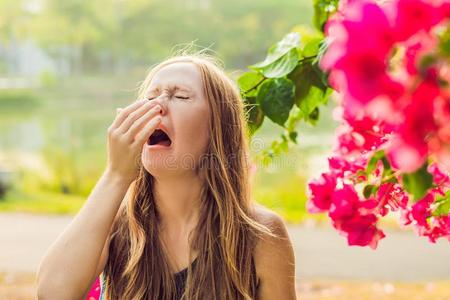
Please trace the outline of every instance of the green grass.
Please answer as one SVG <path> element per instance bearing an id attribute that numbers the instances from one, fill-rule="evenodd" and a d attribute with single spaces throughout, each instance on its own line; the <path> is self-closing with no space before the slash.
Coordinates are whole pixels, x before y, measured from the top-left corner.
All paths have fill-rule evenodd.
<path id="1" fill-rule="evenodd" d="M 319 222 L 326 219 L 324 215 L 313 215 L 306 212 L 305 205 L 306 201 L 305 180 L 298 176 L 277 176 L 277 180 L 272 177 L 277 175 L 275 175 L 262 172 L 258 177 L 253 194 L 254 200 L 278 213 L 289 223 L 300 223 L 309 219 L 313 219 Z M 24 212 L 46 214 L 76 214 L 82 206 L 86 200 L 88 196 L 74 195 L 34 189 L 29 191 L 25 191 L 15 188 L 6 193 L 4 199 L 0 200 L 0 212 Z"/>
<path id="2" fill-rule="evenodd" d="M 39 107 L 41 100 L 34 90 L 28 89 L 6 89 L 0 90 L 0 110 L 4 113 L 9 113 L 14 112 L 19 110 L 22 111 L 26 110 L 27 111 L 32 110 Z"/>
<path id="3" fill-rule="evenodd" d="M 306 192 L 306 184 L 305 179 L 298 176 L 282 176 L 283 179 L 273 180 L 268 183 L 264 181 L 270 181 L 270 176 L 263 174 L 262 177 L 267 177 L 255 184 L 253 195 L 255 201 L 273 210 L 279 214 L 289 223 L 300 223 L 312 219 L 318 222 L 326 220 L 325 215 L 317 215 L 311 214 L 306 211 L 306 203 L 307 199 Z"/>
<path id="4" fill-rule="evenodd" d="M 26 192 L 15 190 L 11 190 L 6 193 L 4 198 L 0 200 L 0 212 L 23 212 L 45 214 L 76 214 L 82 206 L 86 199 L 85 197 L 81 196 L 61 194 L 62 193 L 40 192 Z"/>

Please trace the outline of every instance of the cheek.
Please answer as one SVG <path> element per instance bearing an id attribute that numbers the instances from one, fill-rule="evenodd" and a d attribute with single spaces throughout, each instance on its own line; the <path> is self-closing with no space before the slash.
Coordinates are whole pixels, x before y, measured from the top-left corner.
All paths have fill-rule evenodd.
<path id="1" fill-rule="evenodd" d="M 177 129 L 177 134 L 181 146 L 186 147 L 196 152 L 203 151 L 203 149 L 206 145 L 209 139 L 209 110 L 193 110 L 192 111 L 186 110 L 177 116 L 174 116 Z"/>

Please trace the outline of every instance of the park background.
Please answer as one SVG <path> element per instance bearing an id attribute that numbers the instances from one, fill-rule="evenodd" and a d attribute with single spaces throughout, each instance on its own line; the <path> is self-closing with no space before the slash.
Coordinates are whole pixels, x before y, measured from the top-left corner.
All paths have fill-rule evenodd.
<path id="1" fill-rule="evenodd" d="M 270 45 L 279 40 L 289 31 L 301 31 L 312 22 L 313 8 L 311 0 L 232 0 L 224 1 L 202 0 L 123 0 L 69 1 L 43 0 L 14 1 L 0 0 L 0 299 L 34 299 L 34 272 L 43 253 L 81 207 L 106 166 L 106 131 L 115 116 L 116 107 L 124 107 L 136 99 L 136 89 L 150 67 L 178 49 L 193 43 L 201 48 L 208 47 L 222 60 L 229 76 L 235 79 L 250 65 L 264 58 Z M 254 181 L 254 199 L 285 217 L 296 253 L 298 289 L 300 299 L 450 299 L 450 246 L 445 240 L 431 245 L 423 238 L 418 237 L 409 229 L 399 228 L 394 217 L 383 221 L 383 228 L 391 233 L 376 250 L 348 247 L 345 240 L 333 231 L 325 216 L 308 214 L 305 209 L 307 180 L 318 175 L 327 165 L 326 157 L 331 153 L 336 122 L 332 118 L 333 100 L 321 112 L 321 117 L 316 127 L 301 123 L 298 137 L 299 145 L 265 165 L 256 161 L 257 171 Z M 267 119 L 250 144 L 255 156 L 278 136 L 277 126 Z"/>

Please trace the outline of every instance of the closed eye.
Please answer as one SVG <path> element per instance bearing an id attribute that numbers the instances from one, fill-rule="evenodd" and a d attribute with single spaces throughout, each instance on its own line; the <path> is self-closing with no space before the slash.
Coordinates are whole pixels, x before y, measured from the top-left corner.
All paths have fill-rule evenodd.
<path id="1" fill-rule="evenodd" d="M 182 99 L 189 99 L 189 97 L 181 96 L 178 95 L 174 97 L 177 97 L 175 98 Z"/>

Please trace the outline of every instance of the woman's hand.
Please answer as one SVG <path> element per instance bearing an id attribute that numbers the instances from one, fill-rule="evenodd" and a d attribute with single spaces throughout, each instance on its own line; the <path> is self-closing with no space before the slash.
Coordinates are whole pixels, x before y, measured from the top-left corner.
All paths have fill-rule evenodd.
<path id="1" fill-rule="evenodd" d="M 159 124 L 162 118 L 159 115 L 161 108 L 156 102 L 152 101 L 141 100 L 135 102 L 123 109 L 118 109 L 116 118 L 108 129 L 108 136 L 107 145 L 108 155 L 107 170 L 112 173 L 122 178 L 131 182 L 137 177 L 139 162 L 143 146 Z"/>

